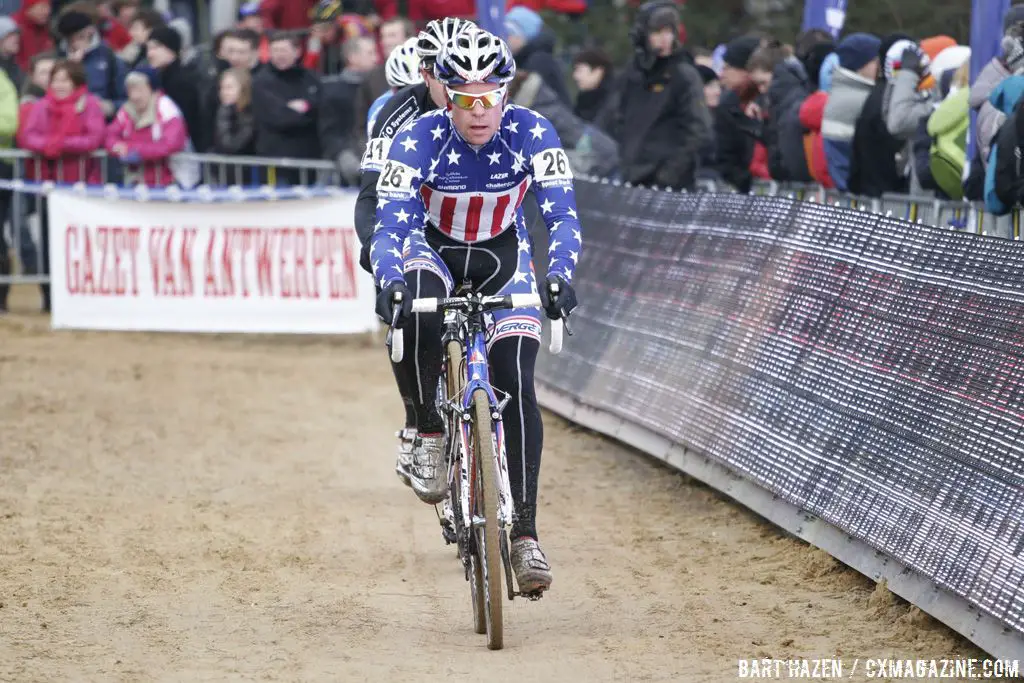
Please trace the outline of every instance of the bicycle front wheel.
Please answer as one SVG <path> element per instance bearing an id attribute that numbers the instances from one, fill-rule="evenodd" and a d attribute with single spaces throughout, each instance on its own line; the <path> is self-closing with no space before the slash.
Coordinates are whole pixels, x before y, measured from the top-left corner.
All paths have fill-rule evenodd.
<path id="1" fill-rule="evenodd" d="M 494 434 L 488 395 L 483 389 L 477 389 L 473 396 L 474 415 L 473 426 L 474 457 L 476 470 L 475 485 L 476 514 L 484 520 L 482 526 L 474 526 L 479 564 L 483 574 L 484 611 L 488 648 L 494 650 L 503 648 L 502 583 L 502 562 L 499 542 L 499 512 L 500 504 Z"/>

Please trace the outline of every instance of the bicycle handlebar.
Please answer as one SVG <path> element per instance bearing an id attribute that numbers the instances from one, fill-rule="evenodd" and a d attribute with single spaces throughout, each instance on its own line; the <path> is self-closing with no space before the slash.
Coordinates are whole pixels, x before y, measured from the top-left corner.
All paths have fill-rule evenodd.
<path id="1" fill-rule="evenodd" d="M 504 309 L 534 308 L 543 305 L 538 294 L 508 294 L 510 295 L 485 296 L 474 299 L 467 297 L 452 297 L 440 299 L 435 297 L 418 298 L 411 301 L 411 309 L 413 313 L 433 313 L 439 310 L 464 309 L 475 303 L 484 311 Z M 392 323 L 391 340 L 391 358 L 394 363 L 400 363 L 404 356 L 404 337 L 402 329 L 394 327 L 397 317 L 397 309 Z M 564 327 L 564 319 L 551 320 L 551 333 L 549 351 L 553 354 L 559 354 L 562 348 Z M 395 304 L 400 304 L 401 300 L 397 299 Z"/>

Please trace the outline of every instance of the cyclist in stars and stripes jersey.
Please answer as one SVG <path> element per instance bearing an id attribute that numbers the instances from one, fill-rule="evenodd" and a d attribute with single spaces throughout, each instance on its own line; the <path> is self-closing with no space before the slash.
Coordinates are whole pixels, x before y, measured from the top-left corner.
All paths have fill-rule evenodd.
<path id="1" fill-rule="evenodd" d="M 462 31 L 476 25 L 469 21 L 450 17 L 429 22 L 417 36 L 416 51 L 419 58 L 420 73 L 423 82 L 403 88 L 394 94 L 379 110 L 361 164 L 360 192 L 356 204 L 355 225 L 361 244 L 360 267 L 372 274 L 369 252 L 371 239 L 376 221 L 377 196 L 376 187 L 394 136 L 400 129 L 420 115 L 444 105 L 446 100 L 444 87 L 433 75 L 435 61 L 443 46 Z M 411 485 L 408 474 L 403 464 L 409 461 L 416 436 L 417 419 L 412 398 L 415 387 L 397 365 L 393 365 L 396 382 L 405 407 L 405 426 L 397 432 L 399 456 L 396 471 L 404 483 Z"/>
<path id="2" fill-rule="evenodd" d="M 447 493 L 443 424 L 435 403 L 441 353 L 441 316 L 410 313 L 410 300 L 419 297 L 445 297 L 464 282 L 483 294 L 537 293 L 529 238 L 521 205 L 531 185 L 550 234 L 548 276 L 539 293 L 547 315 L 556 320 L 573 310 L 577 300 L 571 282 L 581 248 L 581 231 L 575 204 L 572 171 L 553 126 L 545 117 L 527 108 L 507 104 L 507 86 L 516 71 L 508 46 L 489 32 L 476 28 L 462 32 L 442 50 L 435 63 L 435 76 L 446 87 L 447 107 L 418 117 L 396 133 L 377 183 L 378 208 L 370 255 L 380 293 L 376 312 L 389 324 L 396 309 L 395 295 L 400 293 L 399 324 L 405 330 L 409 352 L 399 365 L 413 383 L 418 435 L 410 461 L 403 464 L 415 492 L 425 503 L 442 503 Z M 538 543 L 535 516 L 542 442 L 542 422 L 534 391 L 534 369 L 541 336 L 539 309 L 494 311 L 489 328 L 489 355 L 494 387 L 511 397 L 503 412 L 509 477 L 517 515 L 511 534 L 511 562 L 521 592 L 544 591 L 551 585 L 551 569 Z M 560 286 L 554 297 L 550 289 L 555 282 Z"/>

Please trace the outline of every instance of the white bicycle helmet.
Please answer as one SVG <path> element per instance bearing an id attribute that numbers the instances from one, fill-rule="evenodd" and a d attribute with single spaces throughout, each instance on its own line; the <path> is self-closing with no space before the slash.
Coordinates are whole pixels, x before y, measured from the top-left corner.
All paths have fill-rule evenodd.
<path id="1" fill-rule="evenodd" d="M 516 69 L 514 59 L 508 46 L 503 40 L 483 29 L 474 28 L 461 33 L 448 43 L 435 61 L 434 76 L 445 85 L 457 85 L 471 83 L 488 83 L 505 84 L 511 81 L 515 75 Z"/>
<path id="2" fill-rule="evenodd" d="M 476 28 L 476 24 L 471 21 L 458 18 L 448 17 L 444 19 L 430 21 L 417 37 L 417 52 L 421 61 L 427 69 L 432 69 L 434 61 L 447 43 L 452 40 L 462 32 L 470 28 Z"/>
<path id="3" fill-rule="evenodd" d="M 422 82 L 422 76 L 419 69 L 420 59 L 417 50 L 417 39 L 413 37 L 408 39 L 403 43 L 395 47 L 386 60 L 385 69 L 386 80 L 391 87 L 398 88 Z"/>

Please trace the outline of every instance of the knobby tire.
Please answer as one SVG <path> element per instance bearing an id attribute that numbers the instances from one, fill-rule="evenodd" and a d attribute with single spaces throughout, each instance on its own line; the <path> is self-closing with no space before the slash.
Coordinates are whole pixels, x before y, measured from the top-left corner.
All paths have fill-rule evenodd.
<path id="1" fill-rule="evenodd" d="M 478 634 L 486 634 L 486 617 L 482 567 L 477 554 L 470 552 L 470 584 L 474 626 L 474 631 Z M 447 345 L 447 396 L 449 400 L 458 397 L 463 386 L 462 347 L 458 341 L 449 341 Z M 460 468 L 455 468 L 452 497 L 453 513 L 461 516 L 461 483 Z M 461 409 L 458 413 L 459 418 L 452 421 L 450 439 L 460 440 Z M 464 452 L 461 457 L 467 457 Z"/>
<path id="2" fill-rule="evenodd" d="M 491 410 L 487 393 L 481 389 L 474 391 L 473 400 L 474 413 L 473 430 L 474 452 L 477 471 L 477 505 L 481 515 L 486 521 L 482 533 L 477 533 L 478 556 L 483 560 L 484 580 L 484 604 L 488 648 L 494 650 L 503 648 L 502 596 L 505 589 L 502 580 L 502 562 L 499 543 L 499 506 L 497 461 L 495 455 Z"/>

